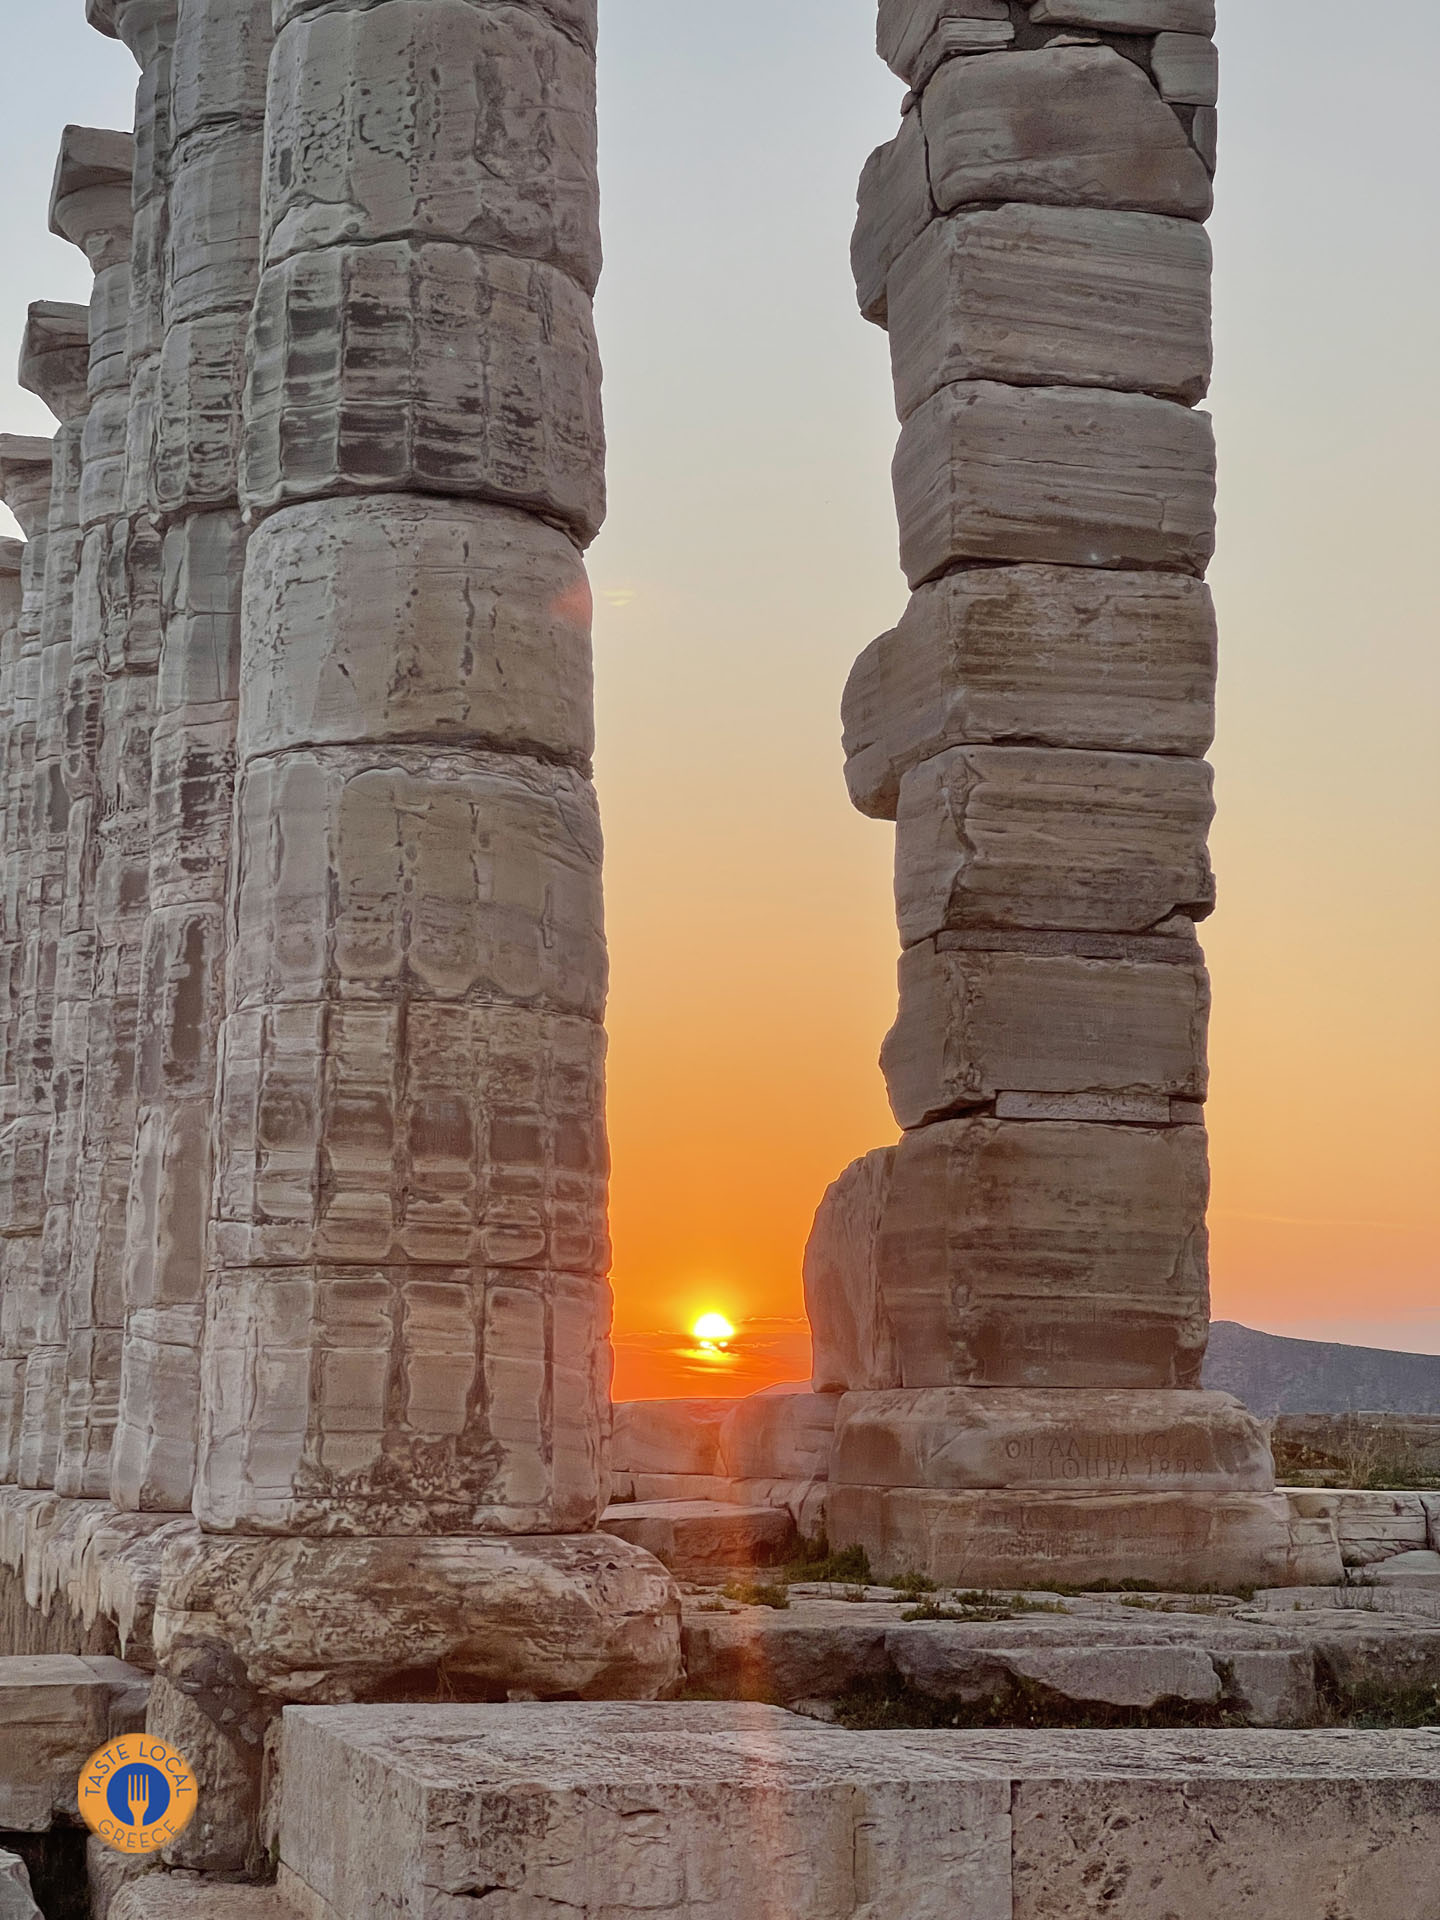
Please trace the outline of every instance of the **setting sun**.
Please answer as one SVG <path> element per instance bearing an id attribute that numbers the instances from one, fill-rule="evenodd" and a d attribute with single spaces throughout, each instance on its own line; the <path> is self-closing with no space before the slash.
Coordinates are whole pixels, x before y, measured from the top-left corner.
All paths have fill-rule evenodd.
<path id="1" fill-rule="evenodd" d="M 700 1316 L 695 1322 L 692 1329 L 693 1337 L 702 1343 L 714 1345 L 724 1345 L 736 1337 L 736 1329 L 721 1313 L 709 1312 Z"/>

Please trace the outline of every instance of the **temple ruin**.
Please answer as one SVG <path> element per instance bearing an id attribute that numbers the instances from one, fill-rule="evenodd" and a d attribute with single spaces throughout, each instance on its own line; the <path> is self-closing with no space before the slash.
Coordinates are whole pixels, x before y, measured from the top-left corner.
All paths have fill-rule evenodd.
<path id="1" fill-rule="evenodd" d="M 86 0 L 85 17 L 138 67 L 134 129 L 65 131 L 49 218 L 94 272 L 90 306 L 33 305 L 19 375 L 60 423 L 53 439 L 0 436 L 0 492 L 26 537 L 0 543 L 0 1680 L 14 1749 L 0 1767 L 0 1835 L 27 1835 L 41 1878 L 62 1855 L 87 1754 L 142 1728 L 185 1754 L 201 1789 L 194 1823 L 141 1864 L 90 1842 L 84 1894 L 98 1920 L 448 1920 L 658 1912 L 689 1920 L 1079 1920 L 1426 1920 L 1404 1889 L 1440 1862 L 1440 1735 L 1354 1731 L 1377 1685 L 1440 1684 L 1440 1634 L 1413 1595 L 1440 1586 L 1440 1491 L 1278 1487 L 1268 1428 L 1199 1379 L 1208 1333 L 1205 957 L 1216 658 L 1209 238 L 1219 99 L 1214 0 L 879 0 L 878 51 L 908 87 L 899 132 L 864 169 L 853 258 L 862 313 L 889 332 L 900 433 L 894 480 L 908 609 L 858 660 L 844 700 L 844 767 L 854 805 L 895 830 L 900 1004 L 882 1064 L 901 1138 L 848 1168 L 823 1200 L 804 1266 L 814 1380 L 740 1402 L 611 1403 L 602 870 L 585 551 L 604 518 L 594 0 Z"/>

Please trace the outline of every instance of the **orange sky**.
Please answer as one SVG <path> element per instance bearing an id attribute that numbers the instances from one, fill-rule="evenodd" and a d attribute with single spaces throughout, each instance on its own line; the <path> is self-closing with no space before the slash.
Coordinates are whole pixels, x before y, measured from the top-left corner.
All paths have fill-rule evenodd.
<path id="1" fill-rule="evenodd" d="M 903 607 L 887 468 L 895 433 L 884 338 L 856 318 L 845 264 L 855 176 L 869 146 L 892 131 L 899 94 L 868 50 L 874 0 L 748 0 L 678 20 L 671 0 L 631 0 L 612 11 L 603 66 L 608 267 L 600 308 L 611 435 L 612 520 L 596 549 L 600 755 L 614 967 L 611 1031 L 618 1394 L 744 1391 L 807 1371 L 799 1262 L 818 1197 L 850 1159 L 895 1135 L 875 1059 L 895 1002 L 889 830 L 851 812 L 843 789 L 836 709 L 850 661 Z M 1215 851 L 1223 905 L 1204 933 L 1214 975 L 1214 1311 L 1276 1331 L 1440 1350 L 1437 974 L 1440 910 L 1435 441 L 1440 304 L 1433 246 L 1440 183 L 1424 130 L 1440 32 L 1433 0 L 1399 0 L 1406 30 L 1372 38 L 1317 30 L 1315 0 L 1221 0 L 1225 151 L 1216 221 L 1222 555 L 1213 571 L 1224 641 Z M 697 1351 L 680 1331 L 710 1306 L 747 1325 L 728 1360 Z"/>

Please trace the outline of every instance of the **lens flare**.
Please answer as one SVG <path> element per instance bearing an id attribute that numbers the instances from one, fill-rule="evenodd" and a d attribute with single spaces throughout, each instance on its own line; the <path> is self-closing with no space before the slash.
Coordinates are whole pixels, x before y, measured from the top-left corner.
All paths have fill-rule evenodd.
<path id="1" fill-rule="evenodd" d="M 725 1316 L 717 1312 L 707 1312 L 697 1319 L 692 1328 L 693 1337 L 704 1345 L 724 1346 L 736 1337 L 736 1329 Z"/>

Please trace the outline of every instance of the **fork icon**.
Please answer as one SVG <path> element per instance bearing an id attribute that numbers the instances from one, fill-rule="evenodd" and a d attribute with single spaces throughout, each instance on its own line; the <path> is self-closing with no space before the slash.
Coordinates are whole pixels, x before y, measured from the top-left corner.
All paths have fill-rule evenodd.
<path id="1" fill-rule="evenodd" d="M 132 1824 L 143 1828 L 147 1822 L 149 1799 L 149 1787 L 144 1774 L 137 1769 L 131 1772 L 126 1782 L 126 1796 Z"/>

